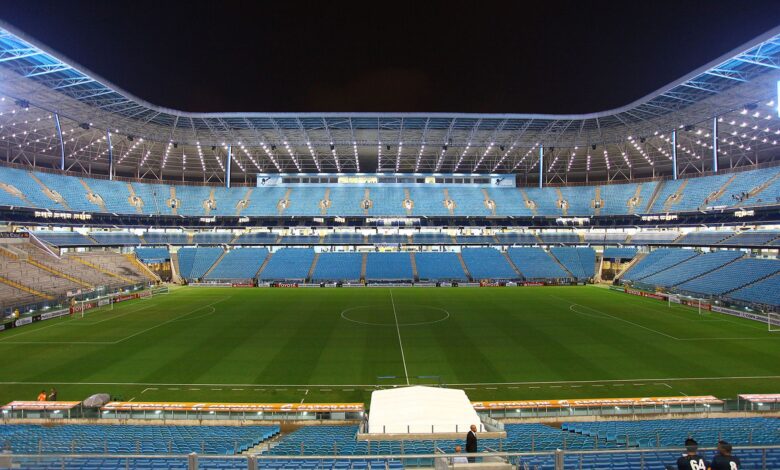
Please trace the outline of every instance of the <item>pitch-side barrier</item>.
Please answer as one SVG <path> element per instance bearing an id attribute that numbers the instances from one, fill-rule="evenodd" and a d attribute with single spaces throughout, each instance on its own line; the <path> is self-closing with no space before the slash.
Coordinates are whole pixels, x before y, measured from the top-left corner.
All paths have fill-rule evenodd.
<path id="1" fill-rule="evenodd" d="M 334 445 L 334 453 L 326 455 L 284 455 L 248 454 L 221 456 L 193 453 L 186 455 L 124 454 L 8 454 L 0 455 L 0 468 L 11 468 L 41 467 L 50 468 L 109 468 L 124 469 L 147 468 L 185 468 L 192 470 L 203 468 L 240 468 L 251 470 L 262 468 L 363 468 L 369 470 L 394 470 L 404 468 L 426 467 L 441 470 L 453 468 L 470 468 L 470 463 L 455 463 L 455 457 L 475 457 L 474 468 L 534 470 L 538 469 L 593 468 L 597 463 L 612 462 L 636 470 L 676 467 L 676 460 L 685 452 L 685 448 L 675 447 L 631 448 L 600 450 L 575 450 L 564 448 L 552 450 L 521 452 L 505 452 L 500 449 L 493 449 L 472 454 L 455 454 L 453 449 L 439 449 L 435 453 L 352 455 L 339 455 L 338 446 Z M 776 469 L 780 463 L 780 445 L 747 446 L 734 446 L 733 452 L 747 468 L 762 470 Z M 718 450 L 712 447 L 699 449 L 700 454 L 710 457 Z"/>

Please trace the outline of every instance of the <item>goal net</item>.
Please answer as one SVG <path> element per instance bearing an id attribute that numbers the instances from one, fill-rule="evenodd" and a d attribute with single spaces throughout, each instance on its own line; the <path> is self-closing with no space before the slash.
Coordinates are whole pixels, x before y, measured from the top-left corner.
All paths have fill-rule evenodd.
<path id="1" fill-rule="evenodd" d="M 155 296 L 160 295 L 164 295 L 169 293 L 169 288 L 166 286 L 160 286 L 156 287 L 153 287 L 145 291 L 142 291 L 139 295 L 140 300 L 148 300 Z"/>
<path id="2" fill-rule="evenodd" d="M 156 287 L 152 288 L 152 295 L 168 294 L 170 289 L 166 286 L 158 286 L 160 287 Z"/>
<path id="3" fill-rule="evenodd" d="M 768 330 L 771 332 L 780 331 L 780 313 L 775 313 L 769 312 L 767 314 L 767 318 Z"/>
<path id="4" fill-rule="evenodd" d="M 76 313 L 82 318 L 84 317 L 86 312 L 88 311 L 92 313 L 103 311 L 109 311 L 114 309 L 114 299 L 117 294 L 112 294 L 89 299 L 82 300 L 77 302 L 77 306 Z"/>

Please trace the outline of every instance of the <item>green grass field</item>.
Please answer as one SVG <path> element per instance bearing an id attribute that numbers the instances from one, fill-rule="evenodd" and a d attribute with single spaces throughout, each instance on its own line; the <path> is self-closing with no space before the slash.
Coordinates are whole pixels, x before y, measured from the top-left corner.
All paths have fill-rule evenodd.
<path id="1" fill-rule="evenodd" d="M 57 387 L 60 400 L 81 399 L 95 392 L 107 392 L 127 400 L 141 401 L 316 402 L 367 401 L 377 385 L 416 383 L 441 383 L 466 389 L 471 399 L 532 399 L 655 396 L 710 394 L 729 398 L 741 393 L 780 392 L 780 333 L 768 332 L 766 325 L 719 314 L 700 315 L 693 309 L 589 286 L 583 287 L 489 288 L 230 289 L 226 288 L 181 288 L 152 299 L 117 304 L 113 310 L 91 311 L 83 318 L 60 318 L 0 333 L 0 400 L 33 399 L 41 388 Z"/>

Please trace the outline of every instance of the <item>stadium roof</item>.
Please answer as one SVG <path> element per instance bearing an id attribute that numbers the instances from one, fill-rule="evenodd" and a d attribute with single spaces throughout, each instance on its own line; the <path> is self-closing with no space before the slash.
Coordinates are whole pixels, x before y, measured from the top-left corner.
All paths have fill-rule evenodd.
<path id="1" fill-rule="evenodd" d="M 750 164 L 776 158 L 775 143 L 780 136 L 777 112 L 777 83 L 780 78 L 780 26 L 670 84 L 622 108 L 588 114 L 568 115 L 518 114 L 406 113 L 192 113 L 159 107 L 133 95 L 7 25 L 0 22 L 0 94 L 5 97 L 0 105 L 0 138 L 8 143 L 10 162 L 48 165 L 58 160 L 59 146 L 53 116 L 58 116 L 66 139 L 66 169 L 99 173 L 107 171 L 108 140 L 105 132 L 110 132 L 116 173 L 123 176 L 216 181 L 224 176 L 228 145 L 232 148 L 235 174 L 249 181 L 255 172 L 346 172 L 367 171 L 436 172 L 515 172 L 535 177 L 539 144 L 546 149 L 544 171 L 547 182 L 626 179 L 671 174 L 671 130 L 678 130 L 678 170 L 682 173 L 712 171 L 712 119 L 720 117 L 722 167 Z M 22 122 L 15 111 L 20 109 L 31 114 Z"/>

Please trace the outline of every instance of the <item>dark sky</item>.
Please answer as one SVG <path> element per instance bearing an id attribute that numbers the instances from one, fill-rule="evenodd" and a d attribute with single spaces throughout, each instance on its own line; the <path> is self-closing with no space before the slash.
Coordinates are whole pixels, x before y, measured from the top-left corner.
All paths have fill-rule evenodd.
<path id="1" fill-rule="evenodd" d="M 628 104 L 780 24 L 779 1 L 657 1 L 587 2 L 537 1 L 493 2 L 479 0 L 438 2 L 365 0 L 352 3 L 329 1 L 296 2 L 287 0 L 251 2 L 141 0 L 69 1 L 1 0 L 0 17 L 45 44 L 136 95 L 161 106 L 199 112 L 260 111 L 268 112 L 345 111 L 568 113 L 596 112 Z"/>

